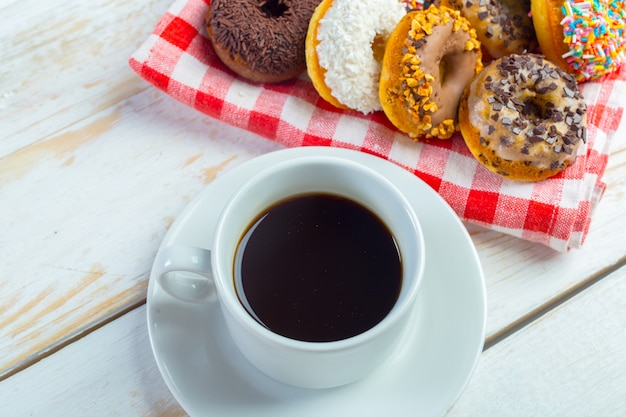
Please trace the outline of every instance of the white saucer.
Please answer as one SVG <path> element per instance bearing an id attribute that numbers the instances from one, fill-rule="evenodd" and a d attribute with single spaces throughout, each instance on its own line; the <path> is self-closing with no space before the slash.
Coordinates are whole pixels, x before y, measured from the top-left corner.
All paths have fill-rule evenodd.
<path id="1" fill-rule="evenodd" d="M 214 221 L 201 223 L 200 218 L 216 219 L 231 193 L 243 182 L 261 168 L 295 156 L 331 154 L 362 162 L 379 171 L 397 185 L 414 206 L 421 221 L 426 243 L 425 277 L 412 320 L 414 325 L 392 357 L 366 379 L 347 386 L 325 390 L 306 390 L 283 385 L 260 373 L 245 360 L 229 337 L 218 306 L 214 303 L 202 304 L 186 304 L 169 296 L 150 278 L 147 300 L 147 316 L 150 339 L 155 357 L 163 378 L 176 399 L 190 416 L 274 417 L 343 416 L 435 416 L 444 414 L 453 404 L 466 386 L 482 351 L 486 320 L 486 297 L 482 269 L 474 246 L 462 223 L 443 199 L 427 185 L 407 171 L 383 159 L 360 152 L 328 147 L 304 147 L 276 151 L 256 158 L 218 177 L 188 206 L 172 225 L 161 245 L 183 244 L 207 247 L 214 232 Z"/>

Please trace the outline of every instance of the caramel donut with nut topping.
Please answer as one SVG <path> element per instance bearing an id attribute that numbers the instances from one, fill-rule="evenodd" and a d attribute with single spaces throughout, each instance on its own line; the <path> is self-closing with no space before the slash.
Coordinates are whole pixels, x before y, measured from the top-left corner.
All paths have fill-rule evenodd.
<path id="1" fill-rule="evenodd" d="M 493 61 L 467 86 L 460 104 L 459 115 L 461 132 L 469 149 L 479 162 L 491 171 L 511 180 L 536 181 L 554 176 L 574 162 L 580 147 L 586 142 L 586 106 L 575 79 L 553 63 L 538 55 L 529 54 L 525 55 L 509 55 Z"/>
<path id="2" fill-rule="evenodd" d="M 458 129 L 457 113 L 460 97 L 466 85 L 482 68 L 482 56 L 476 35 L 466 19 L 461 16 L 460 12 L 443 7 L 439 8 L 431 5 L 428 9 L 408 13 L 399 23 L 389 37 L 383 58 L 379 90 L 380 102 L 387 117 L 398 129 L 406 133 L 414 140 L 421 137 L 430 138 L 449 139 Z"/>

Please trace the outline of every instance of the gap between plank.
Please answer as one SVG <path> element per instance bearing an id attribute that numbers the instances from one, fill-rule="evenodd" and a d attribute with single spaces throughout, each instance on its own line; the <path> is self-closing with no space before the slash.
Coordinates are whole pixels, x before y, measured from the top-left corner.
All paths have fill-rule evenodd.
<path id="1" fill-rule="evenodd" d="M 489 349 L 529 325 L 543 316 L 566 302 L 621 268 L 626 268 L 626 256 L 620 259 L 614 264 L 605 268 L 569 289 L 568 291 L 562 293 L 513 322 L 499 331 L 486 338 L 485 343 L 483 348 L 483 352 Z"/>
<path id="2" fill-rule="evenodd" d="M 0 382 L 5 380 L 46 358 L 51 356 L 64 348 L 108 324 L 138 308 L 146 304 L 146 299 L 143 298 L 123 308 L 104 317 L 100 320 L 85 328 L 79 330 L 67 337 L 56 342 L 44 350 L 39 352 L 35 355 L 19 363 L 0 374 Z"/>

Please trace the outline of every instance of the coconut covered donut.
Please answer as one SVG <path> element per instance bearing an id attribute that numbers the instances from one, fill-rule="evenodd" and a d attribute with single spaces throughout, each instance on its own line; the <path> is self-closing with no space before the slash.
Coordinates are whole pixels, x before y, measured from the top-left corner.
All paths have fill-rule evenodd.
<path id="1" fill-rule="evenodd" d="M 399 23 L 389 39 L 385 51 L 379 89 L 380 101 L 389 120 L 399 129 L 414 139 L 422 137 L 445 139 L 450 138 L 458 128 L 457 115 L 459 100 L 465 87 L 475 75 L 482 70 L 480 45 L 473 30 L 466 19 L 461 16 L 459 11 L 431 6 L 426 10 L 409 12 Z"/>
<path id="2" fill-rule="evenodd" d="M 532 0 L 531 7 L 533 21 L 541 51 L 547 58 L 575 76 L 578 82 L 597 79 L 618 69 L 626 58 L 626 2 L 619 0 Z"/>
<path id="3" fill-rule="evenodd" d="M 248 0 L 212 0 L 206 18 L 206 30 L 215 52 L 223 63 L 238 75 L 251 81 L 268 83 L 283 81 L 297 76 L 306 69 L 305 50 L 305 40 L 309 21 L 320 0 L 261 0 L 252 2 Z"/>
<path id="4" fill-rule="evenodd" d="M 378 89 L 381 66 L 380 62 L 387 38 L 399 21 L 406 13 L 406 6 L 395 0 L 323 0 L 317 8 L 310 21 L 306 42 L 306 55 L 307 71 L 313 85 L 322 98 L 338 108 L 353 109 L 366 114 L 382 109 L 378 97 Z"/>
<path id="5" fill-rule="evenodd" d="M 528 54 L 524 55 L 509 55 L 491 62 L 466 88 L 459 110 L 460 128 L 468 148 L 478 161 L 491 171 L 511 180 L 535 181 L 554 176 L 575 161 L 579 148 L 586 140 L 586 106 L 575 79 L 553 63 L 538 55 Z"/>
<path id="6" fill-rule="evenodd" d="M 535 51 L 537 43 L 532 20 L 529 15 L 530 9 L 530 0 L 442 0 L 441 5 L 450 7 L 461 11 L 476 31 L 478 39 L 482 45 L 485 58 L 495 59 L 510 54 L 518 54 Z"/>

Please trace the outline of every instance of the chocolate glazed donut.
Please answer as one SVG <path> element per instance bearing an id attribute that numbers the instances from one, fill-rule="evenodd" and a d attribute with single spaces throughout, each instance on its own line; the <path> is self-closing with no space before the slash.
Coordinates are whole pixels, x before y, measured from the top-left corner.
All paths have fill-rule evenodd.
<path id="1" fill-rule="evenodd" d="M 206 19 L 206 30 L 216 53 L 223 63 L 238 75 L 252 81 L 267 83 L 283 81 L 297 76 L 306 68 L 305 55 L 305 41 L 309 20 L 320 0 L 212 0 Z"/>

